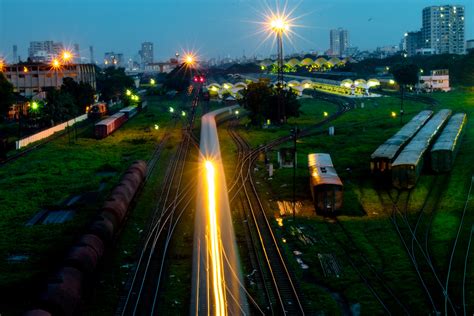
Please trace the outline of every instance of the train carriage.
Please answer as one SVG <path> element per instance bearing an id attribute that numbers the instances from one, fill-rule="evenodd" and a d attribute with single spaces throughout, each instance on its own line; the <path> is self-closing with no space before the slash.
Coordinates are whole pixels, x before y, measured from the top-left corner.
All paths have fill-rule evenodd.
<path id="1" fill-rule="evenodd" d="M 389 175 L 394 160 L 403 148 L 416 134 L 426 123 L 433 115 L 433 111 L 426 110 L 419 113 L 406 124 L 394 135 L 376 149 L 371 156 L 371 161 L 370 166 L 372 173 L 380 176 Z"/>
<path id="2" fill-rule="evenodd" d="M 424 165 L 425 154 L 437 136 L 438 136 L 448 120 L 451 114 L 451 110 L 443 109 L 438 112 L 432 119 L 428 121 L 425 125 L 402 151 L 392 164 L 392 182 L 395 187 L 399 189 L 410 189 L 414 187 L 420 175 Z"/>
<path id="3" fill-rule="evenodd" d="M 95 128 L 94 130 L 95 136 L 97 139 L 101 139 L 106 137 L 113 133 L 116 130 L 127 120 L 127 117 L 125 113 L 120 113 L 120 112 L 113 115 L 108 118 L 101 121 L 95 124 Z"/>
<path id="4" fill-rule="evenodd" d="M 129 106 L 124 108 L 119 111 L 120 113 L 124 113 L 127 117 L 127 119 L 130 119 L 138 113 L 138 110 L 136 106 Z"/>
<path id="5" fill-rule="evenodd" d="M 310 173 L 310 186 L 313 200 L 316 210 L 325 214 L 337 212 L 342 206 L 343 198 L 343 185 L 333 165 L 330 155 L 325 153 L 308 154 L 308 165 Z"/>
<path id="6" fill-rule="evenodd" d="M 457 113 L 451 118 L 443 131 L 431 150 L 431 166 L 434 171 L 439 173 L 451 171 L 455 158 L 460 147 L 461 140 L 467 120 L 466 114 L 462 113 Z"/>

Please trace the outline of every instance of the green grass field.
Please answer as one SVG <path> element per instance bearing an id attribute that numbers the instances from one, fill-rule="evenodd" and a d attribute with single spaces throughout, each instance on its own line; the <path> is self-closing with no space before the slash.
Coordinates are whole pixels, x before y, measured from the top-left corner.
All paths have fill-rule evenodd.
<path id="1" fill-rule="evenodd" d="M 323 152 L 331 154 L 333 162 L 344 184 L 344 205 L 339 219 L 358 246 L 360 252 L 373 263 L 374 268 L 383 276 L 386 283 L 409 308 L 413 314 L 427 313 L 431 307 L 413 267 L 389 218 L 389 212 L 383 208 L 375 190 L 376 186 L 370 176 L 369 164 L 370 154 L 382 143 L 400 128 L 400 119 L 391 117 L 391 111 L 398 113 L 401 100 L 391 97 L 364 99 L 363 109 L 359 101 L 357 108 L 345 114 L 322 129 L 324 133 L 300 139 L 297 144 L 298 156 L 298 165 L 296 177 L 296 189 L 297 199 L 303 201 L 304 214 L 299 216 L 295 224 L 290 217 L 284 219 L 284 227 L 279 227 L 274 221 L 276 233 L 286 241 L 285 248 L 299 278 L 305 296 L 310 298 L 315 307 L 329 314 L 340 312 L 341 308 L 332 297 L 337 292 L 351 307 L 358 303 L 362 314 L 383 314 L 383 309 L 351 266 L 338 242 L 347 242 L 347 237 L 330 222 L 314 214 L 308 182 L 307 157 L 308 153 Z M 445 282 L 446 270 L 453 241 L 459 225 L 460 213 L 463 209 L 474 168 L 472 161 L 474 157 L 472 142 L 474 135 L 471 118 L 474 113 L 474 93 L 460 88 L 450 93 L 436 93 L 432 96 L 440 101 L 440 106 L 433 109 L 449 108 L 456 112 L 467 112 L 469 121 L 458 157 L 439 200 L 439 205 L 436 209 L 430 235 L 430 250 L 439 275 Z M 269 192 L 274 200 L 292 201 L 292 169 L 276 169 L 273 178 L 269 179 L 264 167 L 260 162 L 259 181 L 264 184 L 258 187 L 263 197 Z M 458 305 L 461 295 L 462 273 L 468 237 L 474 220 L 472 213 L 468 210 L 455 257 L 449 291 Z M 424 173 L 417 186 L 411 193 L 409 208 L 409 220 L 414 223 L 435 175 Z M 338 278 L 324 276 L 317 254 L 333 253 L 342 270 L 342 275 Z M 250 133 L 242 130 L 243 135 L 255 146 L 280 136 L 283 132 L 271 133 L 265 130 Z M 406 101 L 404 122 L 428 106 L 417 102 Z M 472 283 L 473 271 L 470 263 L 467 278 L 467 301 L 474 301 L 474 290 Z M 380 283 L 374 282 L 376 289 L 381 291 L 381 298 L 394 308 L 398 308 L 393 298 L 382 289 Z M 317 102 L 304 100 L 303 109 L 310 107 L 312 113 L 319 113 L 323 110 Z M 301 269 L 293 254 L 294 249 L 302 252 L 301 258 L 310 268 Z M 428 286 L 440 296 L 441 292 L 437 284 L 428 280 Z M 277 167 L 276 150 L 268 153 L 271 162 Z M 335 126 L 335 136 L 329 136 L 326 129 L 330 126 Z M 308 245 L 303 235 L 320 241 Z M 295 234 L 295 228 L 299 228 L 303 234 Z M 364 273 L 371 275 L 367 268 L 362 268 Z M 293 147 L 291 142 L 280 147 Z M 269 209 L 275 210 L 276 205 L 271 203 Z"/>
<path id="2" fill-rule="evenodd" d="M 77 140 L 71 144 L 67 135 L 51 142 L 21 158 L 5 165 L 0 170 L 0 198 L 2 209 L 0 216 L 0 230 L 3 236 L 0 240 L 0 290 L 10 299 L 0 300 L 0 311 L 23 309 L 35 294 L 47 275 L 57 267 L 68 248 L 80 235 L 112 188 L 118 181 L 122 173 L 134 160 L 141 159 L 146 160 L 150 158 L 155 145 L 159 142 L 165 131 L 172 123 L 167 107 L 180 105 L 179 101 L 151 98 L 148 109 L 132 119 L 110 136 L 102 140 L 93 139 L 92 126 L 79 134 Z M 25 226 L 26 222 L 40 209 L 58 209 L 66 199 L 85 192 L 92 192 L 91 196 L 98 196 L 71 208 L 77 212 L 72 220 L 63 224 L 53 224 Z M 140 237 L 136 232 L 144 227 L 151 209 L 144 206 L 147 198 L 138 205 L 136 215 L 132 213 L 133 228 L 123 231 L 129 244 L 122 245 L 128 252 L 135 247 Z M 156 175 L 167 166 L 166 158 L 173 149 L 173 137 L 164 153 L 164 159 L 157 167 Z M 13 262 L 6 260 L 13 255 L 26 255 L 27 259 L 21 262 Z M 122 254 L 119 258 L 120 262 L 126 262 L 127 256 Z M 151 185 L 159 184 L 158 176 Z M 159 130 L 154 130 L 154 123 L 160 126 Z"/>

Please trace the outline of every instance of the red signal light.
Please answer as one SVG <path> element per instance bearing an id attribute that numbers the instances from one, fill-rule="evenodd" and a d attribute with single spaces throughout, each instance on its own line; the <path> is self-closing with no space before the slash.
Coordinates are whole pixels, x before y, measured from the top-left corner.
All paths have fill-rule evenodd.
<path id="1" fill-rule="evenodd" d="M 200 78 L 200 82 L 204 82 L 205 79 L 202 75 Z"/>

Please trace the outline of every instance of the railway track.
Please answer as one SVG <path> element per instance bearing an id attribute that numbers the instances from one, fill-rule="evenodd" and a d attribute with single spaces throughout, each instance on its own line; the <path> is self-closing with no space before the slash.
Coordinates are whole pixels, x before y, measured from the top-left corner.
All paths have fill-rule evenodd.
<path id="1" fill-rule="evenodd" d="M 440 275 L 436 270 L 431 259 L 426 252 L 426 244 L 417 235 L 410 222 L 409 215 L 409 204 L 411 191 L 397 191 L 397 196 L 393 197 L 391 193 L 387 191 L 385 195 L 388 201 L 383 202 L 382 193 L 378 193 L 385 208 L 391 210 L 390 219 L 420 281 L 422 289 L 425 293 L 428 300 L 428 304 L 432 307 L 432 312 L 439 313 L 441 309 L 439 303 L 446 297 L 448 303 L 455 315 L 456 313 L 455 308 L 450 297 L 446 295 L 445 288 L 441 281 Z M 428 192 L 433 192 L 435 185 L 434 180 Z M 430 195 L 428 194 L 424 201 L 423 205 L 427 205 Z M 421 217 L 417 213 L 417 223 L 420 225 L 418 221 Z M 434 291 L 436 287 L 440 290 Z M 435 214 L 433 210 L 431 215 Z M 423 209 L 418 212 L 423 212 Z"/>
<path id="2" fill-rule="evenodd" d="M 454 259 L 457 247 L 461 233 L 463 228 L 465 215 L 470 201 L 471 193 L 474 182 L 474 174 L 471 178 L 470 184 L 464 207 L 461 214 L 460 221 L 454 242 L 451 250 L 446 279 L 445 285 L 446 293 L 446 297 L 444 301 L 444 309 L 446 314 L 447 314 L 449 303 L 447 299 L 449 296 L 449 288 L 451 273 L 453 266 Z M 465 282 L 467 269 L 466 265 L 468 260 L 470 244 L 472 239 L 472 226 L 468 244 L 469 246 L 464 257 L 464 264 L 462 290 L 462 298 L 461 303 L 463 307 L 463 314 L 466 315 L 466 310 L 465 287 Z"/>
<path id="3" fill-rule="evenodd" d="M 280 314 L 297 315 L 305 313 L 301 300 L 292 277 L 280 250 L 280 246 L 274 234 L 270 223 L 267 218 L 265 209 L 260 199 L 252 177 L 253 164 L 257 156 L 255 152 L 250 152 L 239 165 L 238 177 L 242 184 L 241 195 L 247 206 L 248 211 L 247 218 L 253 223 L 253 227 L 258 244 L 253 243 L 253 247 L 259 247 L 255 252 L 260 263 L 259 267 L 262 277 L 269 309 L 272 314 Z M 249 145 L 235 132 L 230 132 L 231 136 L 241 152 L 249 151 Z"/>
<path id="4" fill-rule="evenodd" d="M 410 314 L 408 307 L 405 305 L 392 288 L 388 285 L 388 280 L 375 269 L 374 265 L 367 257 L 367 256 L 354 241 L 354 239 L 350 232 L 344 227 L 343 223 L 336 218 L 334 224 L 328 225 L 333 235 L 334 239 L 339 245 L 345 254 L 347 259 L 360 278 L 383 308 L 387 314 L 393 314 L 397 315 L 404 314 Z M 345 237 L 343 241 L 341 241 L 337 234 L 340 230 Z M 387 298 L 388 296 L 391 300 L 389 302 Z M 336 231 L 335 227 L 340 228 Z M 365 268 L 365 272 L 362 270 Z"/>
<path id="5" fill-rule="evenodd" d="M 191 182 L 183 186 L 183 178 L 190 147 L 197 144 L 191 134 L 194 117 L 194 111 L 186 128 L 182 129 L 182 138 L 175 153 L 171 158 L 164 176 L 159 197 L 148 227 L 136 265 L 128 280 L 116 311 L 116 315 L 140 315 L 144 314 L 155 315 L 159 312 L 160 291 L 167 267 L 166 258 L 174 232 L 183 214 L 195 200 L 194 188 Z"/>

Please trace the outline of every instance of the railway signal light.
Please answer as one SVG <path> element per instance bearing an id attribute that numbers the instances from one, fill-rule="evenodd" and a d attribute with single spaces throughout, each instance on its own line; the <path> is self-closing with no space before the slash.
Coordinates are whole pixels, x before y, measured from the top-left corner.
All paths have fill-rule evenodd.
<path id="1" fill-rule="evenodd" d="M 201 75 L 196 75 L 193 77 L 193 81 L 196 82 L 204 83 L 205 81 L 205 76 Z"/>

